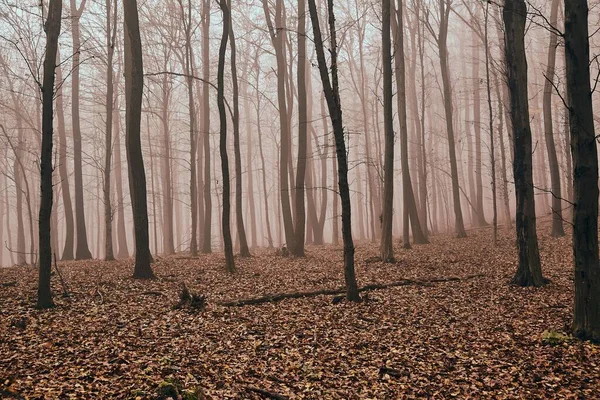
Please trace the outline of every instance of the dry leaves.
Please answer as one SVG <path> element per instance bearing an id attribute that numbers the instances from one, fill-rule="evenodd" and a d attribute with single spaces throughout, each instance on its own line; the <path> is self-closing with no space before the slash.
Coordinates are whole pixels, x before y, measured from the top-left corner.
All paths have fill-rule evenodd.
<path id="1" fill-rule="evenodd" d="M 34 268 L 20 267 L 0 269 L 0 398 L 9 398 L 9 392 L 27 398 L 156 398 L 159 385 L 172 378 L 184 388 L 211 399 L 265 399 L 271 394 L 294 399 L 480 398 L 537 398 L 544 397 L 591 398 L 600 392 L 600 358 L 596 346 L 574 340 L 550 345 L 541 338 L 546 331 L 564 331 L 570 322 L 572 302 L 571 238 L 552 239 L 546 223 L 542 223 L 540 244 L 544 273 L 553 283 L 541 289 L 520 288 L 509 285 L 516 261 L 513 234 L 504 232 L 497 248 L 492 247 L 489 229 L 471 231 L 468 239 L 434 236 L 431 244 L 407 250 L 396 249 L 398 264 L 388 265 L 372 261 L 379 251 L 374 244 L 360 244 L 357 249 L 357 274 L 362 285 L 412 279 L 483 274 L 479 279 L 397 287 L 371 292 L 363 304 L 332 303 L 332 296 L 320 296 L 245 307 L 221 307 L 218 302 L 277 293 L 339 287 L 343 283 L 341 250 L 333 247 L 309 247 L 306 259 L 283 258 L 265 250 L 248 259 L 237 259 L 238 273 L 232 276 L 224 272 L 222 255 L 218 254 L 192 259 L 179 256 L 161 259 L 154 265 L 157 281 L 133 281 L 131 261 L 109 263 L 100 261 L 63 263 L 60 269 L 72 292 L 71 298 L 61 298 L 58 277 L 52 277 L 58 307 L 49 311 L 33 310 L 37 278 Z M 206 296 L 207 306 L 200 312 L 188 307 L 175 310 L 183 282 L 194 293 Z"/>

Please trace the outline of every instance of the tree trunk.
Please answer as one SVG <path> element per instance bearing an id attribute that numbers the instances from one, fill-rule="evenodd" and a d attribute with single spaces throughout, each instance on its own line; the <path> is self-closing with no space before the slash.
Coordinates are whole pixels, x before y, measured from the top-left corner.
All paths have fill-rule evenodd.
<path id="1" fill-rule="evenodd" d="M 478 36 L 473 33 L 473 55 L 472 59 L 473 67 L 473 106 L 474 111 L 473 115 L 475 156 L 475 177 L 476 189 L 475 208 L 475 222 L 476 226 L 486 226 L 487 222 L 485 218 L 483 202 L 482 160 L 481 127 L 481 104 L 479 56 L 480 54 L 480 42 Z"/>
<path id="2" fill-rule="evenodd" d="M 80 260 L 91 259 L 92 257 L 88 244 L 85 216 L 83 185 L 82 144 L 79 109 L 79 87 L 80 81 L 79 77 L 80 69 L 80 29 L 79 25 L 81 16 L 85 7 L 86 0 L 83 0 L 79 8 L 76 5 L 76 0 L 70 0 L 73 48 L 72 88 L 72 127 L 73 131 L 74 159 L 75 202 L 75 209 L 77 229 L 77 241 L 75 255 L 75 259 Z"/>
<path id="3" fill-rule="evenodd" d="M 409 167 L 408 144 L 407 112 L 406 107 L 406 75 L 404 45 L 404 32 L 403 9 L 402 0 L 399 0 L 399 5 L 396 11 L 394 3 L 392 3 L 392 14 L 395 10 L 396 15 L 392 15 L 392 28 L 395 35 L 394 39 L 395 45 L 395 61 L 397 92 L 397 101 L 400 126 L 401 160 L 403 196 L 403 213 L 405 222 L 410 218 L 410 226 L 412 231 L 414 244 L 427 244 L 428 240 L 424 231 L 421 227 L 421 223 L 413 190 Z M 403 239 L 405 248 L 410 248 L 410 244 L 408 234 L 408 223 L 404 228 L 404 235 Z"/>
<path id="4" fill-rule="evenodd" d="M 203 39 L 202 43 L 203 77 L 203 100 L 202 113 L 201 117 L 203 122 L 202 136 L 204 143 L 204 204 L 205 208 L 204 215 L 204 226 L 202 252 L 207 254 L 212 252 L 212 209 L 211 176 L 210 172 L 211 168 L 210 157 L 210 109 L 209 82 L 210 77 L 209 62 L 210 48 L 209 44 L 210 38 L 209 34 L 210 24 L 210 0 L 203 0 L 202 19 L 202 33 Z"/>
<path id="5" fill-rule="evenodd" d="M 306 234 L 305 190 L 305 181 L 307 158 L 308 126 L 310 122 L 307 117 L 306 58 L 306 9 L 305 0 L 298 0 L 298 58 L 297 75 L 298 97 L 298 147 L 297 164 L 295 184 L 295 203 L 296 207 L 295 228 L 295 247 L 291 250 L 293 254 L 300 257 L 304 256 L 304 245 Z"/>
<path id="6" fill-rule="evenodd" d="M 497 213 L 496 176 L 495 155 L 494 132 L 493 120 L 494 118 L 493 113 L 491 87 L 490 74 L 490 54 L 488 36 L 489 6 L 489 3 L 486 3 L 484 22 L 485 24 L 484 43 L 485 59 L 486 81 L 486 87 L 488 107 L 489 117 L 489 135 L 490 141 L 489 145 L 490 149 L 491 179 L 492 199 L 493 217 L 492 221 L 493 229 L 493 242 L 495 246 L 497 242 Z"/>
<path id="7" fill-rule="evenodd" d="M 565 39 L 567 86 L 567 96 L 569 104 L 569 120 L 574 178 L 573 246 L 575 265 L 575 298 L 573 322 L 573 332 L 579 338 L 600 342 L 600 268 L 598 257 L 598 163 L 592 104 L 592 92 L 590 88 L 588 14 L 588 5 L 586 0 L 565 0 Z"/>
<path id="8" fill-rule="evenodd" d="M 221 164 L 222 170 L 223 192 L 222 229 L 227 271 L 231 273 L 235 272 L 235 266 L 232 241 L 230 227 L 230 182 L 229 167 L 227 149 L 227 119 L 225 107 L 224 90 L 224 78 L 225 58 L 227 47 L 228 38 L 230 34 L 230 25 L 231 21 L 229 8 L 225 0 L 220 0 L 219 4 L 223 14 L 223 31 L 219 51 L 218 74 L 218 91 L 217 96 L 220 120 L 220 141 L 219 145 L 220 149 Z"/>
<path id="9" fill-rule="evenodd" d="M 106 33 L 107 56 L 107 82 L 106 107 L 105 155 L 104 174 L 103 190 L 104 212 L 105 236 L 105 260 L 114 260 L 112 233 L 112 211 L 110 191 L 111 181 L 112 136 L 113 118 L 114 91 L 113 72 L 113 60 L 117 21 L 117 5 L 115 0 L 114 9 L 114 26 L 111 26 L 111 7 L 112 0 L 106 0 L 107 14 L 106 21 L 107 35 Z"/>
<path id="10" fill-rule="evenodd" d="M 286 97 L 286 71 L 284 41 L 285 30 L 280 30 L 284 5 L 282 0 L 276 0 L 275 21 L 275 28 L 272 23 L 267 0 L 263 0 L 263 7 L 272 43 L 275 51 L 277 67 L 277 90 L 278 106 L 280 125 L 280 149 L 279 172 L 281 205 L 285 235 L 286 244 L 289 249 L 294 249 L 296 244 L 290 199 L 290 192 L 288 172 L 290 145 L 290 136 L 288 118 L 288 108 Z"/>
<path id="11" fill-rule="evenodd" d="M 235 176 L 235 184 L 236 224 L 237 232 L 240 243 L 240 256 L 247 257 L 251 256 L 248 245 L 244 223 L 242 198 L 243 190 L 242 170 L 241 163 L 240 136 L 240 123 L 239 100 L 239 88 L 237 74 L 236 51 L 235 38 L 231 20 L 229 25 L 231 65 L 233 96 L 233 129 Z M 230 10 L 231 0 L 228 0 L 228 7 Z M 231 18 L 231 13 L 229 10 L 229 18 Z"/>
<path id="12" fill-rule="evenodd" d="M 447 37 L 448 31 L 448 24 L 450 9 L 449 4 L 445 4 L 450 0 L 439 0 L 440 10 L 440 20 L 438 42 L 444 99 L 444 106 L 446 121 L 446 128 L 448 137 L 449 159 L 451 168 L 452 194 L 455 218 L 455 231 L 458 238 L 466 237 L 460 199 L 460 193 L 458 172 L 456 156 L 455 137 L 454 133 L 453 116 L 452 98 L 450 78 L 450 72 L 448 62 Z"/>
<path id="13" fill-rule="evenodd" d="M 315 0 L 309 0 L 309 10 L 313 28 L 313 32 L 320 74 L 328 106 L 336 143 L 336 153 L 338 161 L 338 182 L 342 208 L 342 230 L 344 245 L 344 271 L 346 287 L 346 296 L 349 301 L 357 302 L 361 300 L 356 279 L 354 265 L 354 248 L 351 225 L 351 210 L 350 193 L 348 181 L 348 166 L 346 156 L 346 149 L 342 116 L 342 111 L 339 94 L 337 66 L 337 44 L 333 0 L 328 0 L 329 27 L 331 60 L 331 71 L 332 79 L 330 80 L 324 52 L 324 48 L 321 33 Z"/>
<path id="14" fill-rule="evenodd" d="M 149 247 L 148 217 L 147 202 L 146 177 L 142 153 L 140 132 L 143 89 L 143 72 L 142 47 L 139 26 L 137 0 L 129 0 L 124 2 L 125 60 L 126 106 L 126 144 L 129 178 L 130 194 L 133 212 L 135 239 L 135 261 L 134 278 L 148 279 L 154 277 L 151 265 L 152 258 Z"/>
<path id="15" fill-rule="evenodd" d="M 545 283 L 542 275 L 536 230 L 535 201 L 533 187 L 532 158 L 532 142 L 528 102 L 527 77 L 527 64 L 524 41 L 526 17 L 526 6 L 524 0 L 507 0 L 503 13 L 503 18 L 505 27 L 506 59 L 507 74 L 510 99 L 510 112 L 512 124 L 514 143 L 514 171 L 516 202 L 516 227 L 519 265 L 512 282 L 521 286 L 541 286 Z"/>
<path id="16" fill-rule="evenodd" d="M 56 100 L 56 104 L 57 126 L 59 142 L 59 163 L 58 167 L 59 173 L 63 204 L 65 219 L 65 242 L 62 253 L 61 259 L 66 261 L 74 259 L 74 220 L 67 165 L 67 148 L 63 99 L 62 92 L 62 84 L 58 89 Z M 63 82 L 62 69 L 61 65 L 57 65 L 56 70 L 56 81 Z M 57 53 L 57 64 L 60 64 L 60 52 Z"/>
<path id="17" fill-rule="evenodd" d="M 382 261 L 387 262 L 395 262 L 394 255 L 392 233 L 393 220 L 394 188 L 394 142 L 392 90 L 391 19 L 391 5 L 390 0 L 382 0 L 382 56 L 383 78 L 384 129 L 385 137 L 384 176 L 384 187 L 382 221 L 382 235 L 380 247 L 380 256 Z M 405 232 L 404 242 L 404 246 L 407 247 L 408 232 Z"/>
<path id="18" fill-rule="evenodd" d="M 58 48 L 58 40 L 61 28 L 62 1 L 56 0 L 50 0 L 48 10 L 48 17 L 44 26 L 46 34 L 46 45 L 42 91 L 43 106 L 42 127 L 42 149 L 40 161 L 41 183 L 39 223 L 39 248 L 40 258 L 37 304 L 37 308 L 51 308 L 53 304 L 50 281 L 51 279 L 52 259 L 51 236 L 51 219 L 53 199 L 52 175 L 53 171 L 52 162 L 53 134 L 53 107 L 56 60 Z"/>
<path id="19" fill-rule="evenodd" d="M 555 32 L 550 32 L 550 38 L 548 48 L 548 58 L 546 70 L 543 97 L 544 129 L 551 180 L 552 200 L 552 237 L 559 237 L 564 236 L 564 231 L 562 217 L 562 192 L 560 178 L 560 173 L 554 137 L 552 114 L 552 95 L 553 87 L 552 82 L 554 81 L 556 60 L 556 51 L 558 39 Z M 558 21 L 558 14 L 559 0 L 552 0 L 551 7 L 550 24 L 557 27 Z"/>

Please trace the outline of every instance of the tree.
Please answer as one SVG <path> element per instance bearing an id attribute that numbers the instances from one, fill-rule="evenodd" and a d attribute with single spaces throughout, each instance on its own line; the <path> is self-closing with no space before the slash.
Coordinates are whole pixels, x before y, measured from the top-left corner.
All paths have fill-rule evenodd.
<path id="1" fill-rule="evenodd" d="M 58 167 L 60 179 L 62 197 L 64 210 L 65 222 L 65 241 L 61 259 L 64 260 L 72 260 L 74 257 L 74 220 L 68 171 L 67 166 L 67 148 L 63 99 L 62 90 L 62 84 L 57 89 L 56 104 L 57 126 L 59 141 L 58 145 L 59 157 L 59 163 Z M 63 82 L 62 70 L 60 63 L 60 51 L 57 55 L 56 80 L 59 82 Z"/>
<path id="2" fill-rule="evenodd" d="M 80 19 L 86 5 L 86 0 L 82 0 L 78 8 L 75 0 L 70 0 L 70 5 L 72 29 L 73 49 L 72 88 L 72 121 L 74 150 L 73 148 L 74 163 L 75 205 L 77 240 L 75 255 L 75 259 L 80 260 L 89 259 L 93 257 L 88 246 L 83 189 L 82 141 L 80 123 L 79 95 L 80 87 L 80 58 L 81 50 L 80 27 Z"/>
<path id="3" fill-rule="evenodd" d="M 558 40 L 556 32 L 551 31 L 548 47 L 548 55 L 543 96 L 544 131 L 546 142 L 546 149 L 548 153 L 548 161 L 550 172 L 552 196 L 552 237 L 559 237 L 564 236 L 562 209 L 562 194 L 560 176 L 560 172 L 554 138 L 552 107 L 552 99 L 553 83 L 555 75 L 556 55 L 557 44 Z M 551 7 L 550 23 L 553 28 L 557 25 L 558 15 L 559 0 L 552 0 Z"/>
<path id="4" fill-rule="evenodd" d="M 62 0 L 50 0 L 48 10 L 48 16 L 44 26 L 46 34 L 46 45 L 42 90 L 43 111 L 42 116 L 42 149 L 40 161 L 41 190 L 40 197 L 39 228 L 39 249 L 40 259 L 37 306 L 39 308 L 51 308 L 53 304 L 50 282 L 51 278 L 52 259 L 51 236 L 51 219 L 53 199 L 52 177 L 53 173 L 52 159 L 53 137 L 53 109 L 56 60 L 58 48 L 58 38 L 61 30 Z"/>
<path id="5" fill-rule="evenodd" d="M 238 236 L 240 243 L 240 255 L 243 257 L 250 257 L 250 253 L 247 240 L 244 223 L 242 201 L 243 189 L 241 161 L 240 138 L 240 123 L 239 100 L 239 89 L 237 72 L 235 36 L 231 19 L 231 0 L 227 0 L 229 12 L 228 16 L 230 20 L 229 25 L 230 52 L 233 93 L 233 127 L 234 149 L 235 182 L 236 190 L 235 196 L 236 210 L 236 225 Z"/>
<path id="6" fill-rule="evenodd" d="M 384 185 L 382 221 L 382 233 L 380 249 L 380 255 L 383 262 L 394 262 L 394 256 L 392 238 L 392 234 L 394 186 L 393 172 L 394 156 L 393 106 L 392 99 L 392 83 L 391 38 L 391 5 L 390 0 L 382 0 L 382 56 L 383 78 L 384 130 L 385 144 L 384 167 Z"/>
<path id="7" fill-rule="evenodd" d="M 113 217 L 110 194 L 112 147 L 113 107 L 114 99 L 113 64 L 114 51 L 117 29 L 117 5 L 115 0 L 114 9 L 114 26 L 111 22 L 111 6 L 112 0 L 106 0 L 107 15 L 106 20 L 107 71 L 106 114 L 105 151 L 104 177 L 103 188 L 104 213 L 105 231 L 105 260 L 114 260 L 112 233 L 112 221 Z"/>
<path id="8" fill-rule="evenodd" d="M 283 220 L 286 244 L 289 250 L 295 249 L 296 244 L 290 199 L 290 187 L 288 174 L 289 154 L 291 146 L 290 142 L 291 138 L 290 130 L 290 126 L 288 122 L 289 114 L 288 106 L 286 96 L 286 74 L 285 51 L 285 30 L 279 29 L 282 25 L 283 4 L 283 0 L 276 0 L 275 7 L 275 27 L 271 19 L 271 15 L 268 4 L 268 0 L 262 0 L 266 20 L 271 40 L 275 51 L 277 76 L 277 90 L 278 106 L 280 126 L 280 151 L 279 170 L 280 186 L 281 208 Z"/>
<path id="9" fill-rule="evenodd" d="M 298 0 L 298 58 L 297 75 L 298 97 L 298 150 L 296 176 L 295 182 L 296 186 L 295 195 L 296 212 L 295 221 L 295 237 L 296 245 L 292 250 L 293 254 L 297 256 L 304 256 L 304 244 L 306 236 L 305 188 L 305 183 L 307 163 L 307 152 L 308 130 L 309 121 L 308 116 L 307 90 L 306 79 L 306 7 L 305 0 Z"/>
<path id="10" fill-rule="evenodd" d="M 518 268 L 512 282 L 521 286 L 542 286 L 544 282 L 540 262 L 536 229 L 535 202 L 533 188 L 532 155 L 532 141 L 529 114 L 527 78 L 527 63 L 525 49 L 525 39 L 526 7 L 524 0 L 507 0 L 503 12 L 503 17 L 505 28 L 505 54 L 510 103 L 510 112 L 513 134 L 514 160 L 513 169 L 514 173 L 516 200 L 516 227 L 518 251 Z"/>
<path id="11" fill-rule="evenodd" d="M 230 181 L 229 166 L 227 150 L 227 118 L 225 106 L 224 91 L 224 77 L 225 59 L 228 39 L 230 34 L 230 26 L 231 20 L 229 8 L 225 0 L 220 0 L 219 4 L 223 14 L 223 29 L 219 51 L 218 71 L 217 80 L 217 97 L 220 121 L 220 140 L 219 145 L 221 161 L 223 187 L 222 194 L 223 198 L 222 223 L 222 232 L 227 271 L 231 273 L 235 272 L 235 265 L 230 227 Z"/>
<path id="12" fill-rule="evenodd" d="M 403 196 L 403 244 L 405 248 L 410 248 L 409 233 L 409 220 L 413 236 L 413 241 L 418 244 L 425 244 L 429 242 L 423 229 L 422 229 L 412 184 L 409 167 L 408 142 L 407 112 L 406 101 L 406 74 L 404 44 L 404 31 L 403 8 L 402 0 L 400 0 L 398 9 L 395 6 L 395 2 L 391 4 L 393 14 L 391 19 L 392 31 L 394 31 L 396 84 L 397 90 L 397 102 L 399 119 L 401 152 L 401 161 Z"/>
<path id="13" fill-rule="evenodd" d="M 135 243 L 135 261 L 134 278 L 146 279 L 154 277 L 151 265 L 152 258 L 149 247 L 148 216 L 147 201 L 146 178 L 141 146 L 141 119 L 143 88 L 143 67 L 142 46 L 139 28 L 139 22 L 137 0 L 128 0 L 123 3 L 124 8 L 125 52 L 126 118 L 126 144 L 129 178 L 130 194 L 132 205 L 134 223 Z"/>
<path id="14" fill-rule="evenodd" d="M 438 48 L 443 90 L 443 99 L 446 122 L 446 130 L 448 138 L 448 144 L 449 158 L 451 170 L 452 192 L 453 203 L 455 218 L 455 231 L 458 238 L 466 237 L 461 206 L 459 181 L 456 154 L 456 149 L 453 118 L 452 95 L 450 73 L 448 58 L 447 39 L 448 33 L 449 17 L 451 9 L 451 0 L 439 0 L 439 26 L 437 34 L 426 18 L 426 22 L 428 29 L 434 38 Z"/>
<path id="15" fill-rule="evenodd" d="M 333 128 L 336 147 L 336 154 L 338 162 L 338 183 L 342 209 L 342 231 L 344 246 L 344 271 L 346 287 L 346 298 L 350 301 L 357 302 L 361 301 L 355 274 L 354 261 L 354 247 L 351 226 L 351 210 L 350 193 L 348 181 L 348 168 L 341 103 L 339 93 L 337 62 L 337 43 L 333 0 L 327 0 L 329 23 L 331 66 L 331 80 L 330 78 L 324 52 L 324 48 L 315 0 L 308 0 L 310 17 L 312 25 L 319 70 Z"/>
<path id="16" fill-rule="evenodd" d="M 202 34 L 203 38 L 202 42 L 203 82 L 203 96 L 203 104 L 201 110 L 201 119 L 203 124 L 202 131 L 202 137 L 204 144 L 204 205 L 205 207 L 204 214 L 202 253 L 211 253 L 212 241 L 212 200 L 210 170 L 211 165 L 210 162 L 210 108 L 209 85 L 210 74 L 209 65 L 209 56 L 210 50 L 209 46 L 210 10 L 210 0 L 203 0 L 202 15 Z"/>
<path id="17" fill-rule="evenodd" d="M 566 58 L 567 92 L 574 182 L 573 245 L 575 268 L 574 280 L 575 284 L 575 297 L 573 321 L 573 332 L 578 337 L 600 342 L 600 272 L 598 242 L 598 166 L 597 151 L 592 104 L 592 91 L 590 86 L 589 55 L 588 8 L 587 0 L 565 0 L 565 29 L 564 34 Z"/>

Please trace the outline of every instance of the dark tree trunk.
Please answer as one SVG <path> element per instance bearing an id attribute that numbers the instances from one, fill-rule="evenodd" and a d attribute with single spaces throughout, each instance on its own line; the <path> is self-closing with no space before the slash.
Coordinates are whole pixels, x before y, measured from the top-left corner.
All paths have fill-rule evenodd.
<path id="1" fill-rule="evenodd" d="M 329 110 L 330 117 L 332 122 L 336 146 L 336 153 L 338 161 L 338 180 L 342 209 L 342 230 L 344 245 L 344 271 L 346 287 L 346 296 L 349 301 L 357 302 L 361 300 L 358 290 L 354 265 L 354 247 L 351 226 L 351 210 L 350 193 L 348 181 L 348 168 L 342 116 L 342 111 L 339 94 L 337 66 L 337 44 L 333 0 L 328 0 L 329 27 L 331 60 L 331 82 L 325 57 L 323 44 L 315 0 L 309 0 L 309 10 L 312 23 L 315 44 L 320 74 Z"/>
<path id="2" fill-rule="evenodd" d="M 573 332 L 578 337 L 600 342 L 600 272 L 598 244 L 598 170 L 597 147 L 594 128 L 589 63 L 588 5 L 586 0 L 565 0 L 565 40 L 567 83 L 567 96 L 569 104 L 569 120 L 574 178 L 573 246 L 575 265 L 575 298 L 573 322 Z"/>
<path id="3" fill-rule="evenodd" d="M 506 61 L 508 84 L 510 99 L 510 112 L 512 124 L 514 143 L 514 171 L 516 202 L 516 227 L 519 265 L 512 282 L 521 286 L 540 286 L 544 285 L 539 255 L 536 227 L 535 202 L 533 188 L 532 155 L 532 142 L 528 101 L 527 78 L 527 62 L 525 52 L 525 40 L 526 6 L 524 0 L 507 0 L 504 8 L 503 17 L 505 27 Z"/>
<path id="4" fill-rule="evenodd" d="M 224 91 L 224 77 L 225 59 L 230 28 L 230 11 L 225 0 L 220 0 L 220 5 L 223 15 L 223 31 L 219 51 L 218 74 L 218 91 L 217 96 L 220 120 L 220 152 L 222 172 L 223 189 L 222 194 L 223 198 L 222 223 L 222 231 L 227 271 L 231 273 L 235 272 L 235 266 L 232 241 L 230 227 L 230 181 L 229 166 L 227 150 L 227 118 L 225 106 Z"/>
<path id="5" fill-rule="evenodd" d="M 391 27 L 391 5 L 390 0 L 382 0 L 382 56 L 383 78 L 384 132 L 385 137 L 384 174 L 384 186 L 382 220 L 382 234 L 380 248 L 380 257 L 385 262 L 395 262 L 394 255 L 392 233 L 393 220 L 394 180 L 393 172 L 394 164 L 394 136 L 393 123 L 392 82 Z M 407 233 L 403 243 L 407 247 L 408 234 Z"/>
<path id="6" fill-rule="evenodd" d="M 51 279 L 52 259 L 51 236 L 51 219 L 53 199 L 53 193 L 52 176 L 53 172 L 52 159 L 53 137 L 53 107 L 56 60 L 58 48 L 58 40 L 61 28 L 62 0 L 49 0 L 48 15 L 44 28 L 46 35 L 46 45 L 42 91 L 43 106 L 42 123 L 42 149 L 40 162 L 41 180 L 41 187 L 39 221 L 39 245 L 40 261 L 37 304 L 37 308 L 51 308 L 53 304 L 50 281 Z"/>
<path id="7" fill-rule="evenodd" d="M 135 261 L 134 278 L 148 279 L 154 277 L 151 265 L 152 258 L 149 247 L 148 216 L 147 201 L 146 178 L 141 146 L 141 113 L 143 89 L 143 72 L 142 47 L 139 26 L 137 0 L 129 0 L 124 2 L 125 60 L 126 106 L 126 144 L 129 178 L 130 193 L 133 213 L 135 238 Z"/>

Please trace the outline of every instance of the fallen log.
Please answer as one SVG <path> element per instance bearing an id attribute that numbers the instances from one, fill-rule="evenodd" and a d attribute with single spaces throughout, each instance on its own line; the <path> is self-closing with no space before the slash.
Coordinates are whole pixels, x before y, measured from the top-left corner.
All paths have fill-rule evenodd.
<path id="1" fill-rule="evenodd" d="M 255 393 L 259 394 L 264 397 L 267 398 L 275 400 L 289 400 L 289 397 L 272 392 L 270 392 L 266 390 L 254 387 L 249 386 L 245 388 L 246 391 Z"/>
<path id="2" fill-rule="evenodd" d="M 346 287 L 341 287 L 333 289 L 323 289 L 311 291 L 282 293 L 252 298 L 221 302 L 216 304 L 228 307 L 237 307 L 249 305 L 254 305 L 277 302 L 287 299 L 296 299 L 310 297 L 314 297 L 322 295 L 338 295 L 346 293 Z M 389 283 L 371 284 L 358 288 L 359 292 L 364 292 L 368 291 L 379 290 L 395 287 L 412 285 L 427 286 L 431 286 L 436 283 L 463 281 L 485 276 L 482 274 L 476 274 L 463 277 L 441 277 L 417 280 L 406 279 Z"/>

